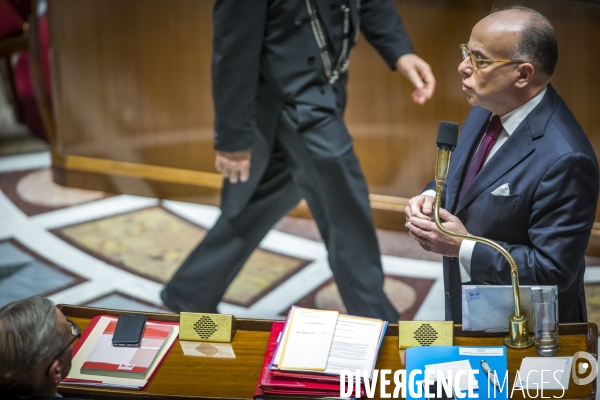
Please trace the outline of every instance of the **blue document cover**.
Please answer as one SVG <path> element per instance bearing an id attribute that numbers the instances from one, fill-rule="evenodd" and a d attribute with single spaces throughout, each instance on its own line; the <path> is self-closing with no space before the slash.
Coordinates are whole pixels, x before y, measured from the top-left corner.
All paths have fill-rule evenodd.
<path id="1" fill-rule="evenodd" d="M 406 349 L 406 389 L 407 399 L 424 399 L 424 373 L 426 365 L 463 361 L 469 363 L 471 369 L 480 372 L 474 376 L 478 384 L 478 389 L 474 389 L 473 393 L 478 395 L 478 399 L 508 399 L 509 383 L 507 376 L 507 361 L 506 350 L 505 346 L 489 347 L 447 346 L 425 346 Z M 488 374 L 484 371 L 481 364 L 483 359 L 494 373 L 495 370 L 502 391 L 498 390 L 488 378 Z M 409 376 L 412 370 L 421 370 L 420 374 L 416 375 L 412 383 L 413 393 L 420 393 L 420 397 L 411 396 L 409 388 L 410 384 Z M 465 400 L 469 398 L 467 389 L 461 391 Z M 429 398 L 435 398 L 436 390 L 429 390 L 435 395 Z M 436 379 L 436 375 L 432 375 L 431 379 Z M 454 398 L 458 399 L 454 393 Z"/>

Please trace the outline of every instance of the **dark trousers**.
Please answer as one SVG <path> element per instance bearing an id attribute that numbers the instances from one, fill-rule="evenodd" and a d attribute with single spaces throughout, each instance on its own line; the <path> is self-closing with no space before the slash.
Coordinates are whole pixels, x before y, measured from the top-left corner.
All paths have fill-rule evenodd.
<path id="1" fill-rule="evenodd" d="M 216 308 L 225 291 L 252 252 L 276 222 L 288 213 L 302 198 L 306 199 L 328 250 L 328 260 L 342 298 L 350 314 L 379 318 L 390 321 L 397 321 L 399 316 L 383 292 L 383 274 L 378 246 L 371 215 L 366 184 L 341 114 L 325 113 L 299 132 L 295 106 L 285 105 L 282 111 L 273 152 L 269 165 L 252 197 L 242 212 L 232 219 L 221 216 L 202 242 L 189 256 L 167 285 L 162 294 L 165 304 L 175 311 L 216 312 Z"/>

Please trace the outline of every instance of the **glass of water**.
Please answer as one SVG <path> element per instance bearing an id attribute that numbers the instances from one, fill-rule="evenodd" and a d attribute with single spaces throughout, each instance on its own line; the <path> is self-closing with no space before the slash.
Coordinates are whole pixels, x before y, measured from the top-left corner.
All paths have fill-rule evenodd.
<path id="1" fill-rule="evenodd" d="M 558 314 L 558 299 L 554 291 L 541 291 L 532 296 L 535 325 L 535 345 L 536 353 L 542 356 L 551 356 L 556 354 L 559 350 L 559 337 Z"/>

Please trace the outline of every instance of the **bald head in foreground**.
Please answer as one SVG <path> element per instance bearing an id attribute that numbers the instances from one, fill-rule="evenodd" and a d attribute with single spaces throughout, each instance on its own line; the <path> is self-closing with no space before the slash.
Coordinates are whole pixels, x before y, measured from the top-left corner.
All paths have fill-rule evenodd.
<path id="1" fill-rule="evenodd" d="M 481 236 L 494 240 L 510 252 L 517 263 L 521 285 L 556 285 L 558 290 L 560 322 L 585 322 L 587 318 L 583 279 L 585 270 L 584 256 L 595 217 L 599 184 L 597 159 L 589 140 L 569 109 L 550 83 L 558 58 L 557 39 L 551 23 L 537 11 L 522 7 L 512 7 L 505 10 L 493 12 L 473 27 L 468 43 L 460 45 L 463 60 L 458 67 L 467 101 L 473 106 L 463 125 L 457 147 L 453 154 L 441 204 L 445 207 L 439 213 L 446 227 L 453 231 Z M 446 319 L 462 323 L 461 284 L 511 285 L 510 266 L 501 254 L 486 245 L 443 235 L 431 219 L 435 185 L 432 180 L 421 194 L 411 199 L 406 209 L 407 223 L 411 235 L 424 249 L 443 255 L 446 308 Z"/>

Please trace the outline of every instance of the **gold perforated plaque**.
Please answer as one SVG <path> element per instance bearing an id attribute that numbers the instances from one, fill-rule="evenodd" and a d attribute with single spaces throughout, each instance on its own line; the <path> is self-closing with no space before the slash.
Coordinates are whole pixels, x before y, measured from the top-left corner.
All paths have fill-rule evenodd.
<path id="1" fill-rule="evenodd" d="M 216 314 L 197 313 L 181 312 L 180 317 L 180 332 L 179 336 L 180 340 L 194 341 L 215 342 L 227 343 L 231 342 L 235 333 L 235 319 L 232 315 Z"/>
<path id="2" fill-rule="evenodd" d="M 399 349 L 406 349 L 410 347 L 423 346 L 453 346 L 453 321 L 399 321 Z"/>

